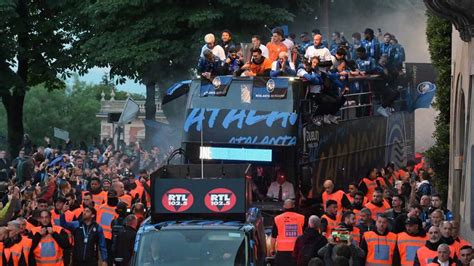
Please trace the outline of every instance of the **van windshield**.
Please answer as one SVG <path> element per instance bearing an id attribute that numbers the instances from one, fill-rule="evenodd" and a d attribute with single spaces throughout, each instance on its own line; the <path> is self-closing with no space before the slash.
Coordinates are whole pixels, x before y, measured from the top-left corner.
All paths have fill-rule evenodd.
<path id="1" fill-rule="evenodd" d="M 143 234 L 141 238 L 136 259 L 136 265 L 152 266 L 157 265 L 168 265 L 172 266 L 183 265 L 208 265 L 212 266 L 239 265 L 245 265 L 245 236 L 243 232 L 226 230 L 192 229 L 186 229 L 182 230 L 169 230 L 155 231 Z"/>

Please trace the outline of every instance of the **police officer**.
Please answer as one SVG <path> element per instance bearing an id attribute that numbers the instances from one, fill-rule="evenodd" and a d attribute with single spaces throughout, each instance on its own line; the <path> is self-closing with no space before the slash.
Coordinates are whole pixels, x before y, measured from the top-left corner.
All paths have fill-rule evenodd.
<path id="1" fill-rule="evenodd" d="M 275 217 L 272 231 L 271 248 L 273 254 L 276 250 L 275 265 L 291 266 L 296 264 L 292 256 L 292 253 L 297 237 L 302 234 L 305 220 L 304 216 L 295 212 L 294 208 L 295 204 L 293 200 L 287 199 L 284 203 L 285 212 Z"/>
<path id="2" fill-rule="evenodd" d="M 85 206 L 82 215 L 82 221 L 77 221 L 67 222 L 63 213 L 60 217 L 60 222 L 61 226 L 71 231 L 72 231 L 74 239 L 73 260 L 75 266 L 97 266 L 99 260 L 97 251 L 99 250 L 101 254 L 101 258 L 103 261 L 103 265 L 106 266 L 106 262 L 108 257 L 105 239 L 102 228 L 97 224 L 96 219 L 97 212 L 94 207 Z"/>

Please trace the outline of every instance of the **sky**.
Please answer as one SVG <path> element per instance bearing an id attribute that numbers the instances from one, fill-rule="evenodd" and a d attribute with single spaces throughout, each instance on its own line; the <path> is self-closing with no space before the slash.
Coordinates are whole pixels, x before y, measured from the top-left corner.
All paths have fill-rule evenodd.
<path id="1" fill-rule="evenodd" d="M 98 68 L 96 67 L 89 70 L 88 74 L 87 74 L 83 76 L 79 76 L 79 80 L 91 84 L 99 84 L 102 80 L 102 78 L 104 74 L 109 72 L 110 71 L 106 68 Z M 115 86 L 119 89 L 118 90 L 145 95 L 146 91 L 146 87 L 142 84 L 136 83 L 133 80 L 127 79 L 126 83 Z M 67 80 L 67 84 L 72 84 L 73 78 L 71 78 Z"/>

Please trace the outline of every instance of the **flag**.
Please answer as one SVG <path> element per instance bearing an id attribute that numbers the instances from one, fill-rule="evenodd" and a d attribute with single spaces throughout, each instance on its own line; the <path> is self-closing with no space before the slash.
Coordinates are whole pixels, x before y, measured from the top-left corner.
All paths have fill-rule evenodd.
<path id="1" fill-rule="evenodd" d="M 434 97 L 436 92 L 436 85 L 430 82 L 426 81 L 421 83 L 417 86 L 416 93 L 416 97 L 414 101 L 411 105 L 411 110 L 413 111 L 419 108 L 429 108 Z"/>
<path id="2" fill-rule="evenodd" d="M 185 81 L 178 82 L 174 84 L 170 87 L 168 88 L 166 93 L 161 104 L 164 105 L 167 103 L 188 93 L 190 88 L 191 80 L 183 80 Z"/>
<path id="3" fill-rule="evenodd" d="M 201 97 L 208 96 L 224 96 L 226 95 L 229 88 L 232 80 L 232 76 L 216 76 L 211 81 L 208 79 L 201 79 L 200 95 Z"/>
<path id="4" fill-rule="evenodd" d="M 61 139 L 65 141 L 67 141 L 69 138 L 69 132 L 65 130 L 54 127 L 54 137 Z"/>
<path id="5" fill-rule="evenodd" d="M 285 99 L 287 94 L 289 84 L 288 82 L 288 78 L 271 78 L 257 77 L 253 77 L 252 92 L 252 99 Z"/>
<path id="6" fill-rule="evenodd" d="M 118 124 L 122 125 L 130 122 L 133 121 L 139 112 L 140 109 L 138 104 L 130 98 L 128 98 L 125 104 L 124 108 L 118 121 Z"/>

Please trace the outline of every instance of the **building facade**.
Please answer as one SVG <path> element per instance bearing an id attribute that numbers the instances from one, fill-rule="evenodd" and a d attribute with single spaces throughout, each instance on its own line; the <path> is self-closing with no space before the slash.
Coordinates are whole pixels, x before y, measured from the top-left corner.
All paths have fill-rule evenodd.
<path id="1" fill-rule="evenodd" d="M 434 13 L 451 21 L 453 25 L 452 42 L 451 87 L 451 99 L 450 110 L 451 114 L 450 135 L 450 158 L 448 206 L 453 212 L 460 223 L 461 230 L 460 235 L 474 243 L 474 96 L 473 92 L 474 86 L 474 1 L 468 0 L 424 0 L 426 6 Z"/>
<path id="2" fill-rule="evenodd" d="M 96 114 L 97 118 L 101 120 L 101 128 L 100 137 L 101 139 L 108 138 L 114 139 L 114 143 L 117 143 L 118 134 L 120 131 L 120 140 L 123 140 L 127 144 L 139 141 L 143 141 L 145 138 L 145 127 L 143 122 L 145 118 L 145 100 L 134 101 L 139 105 L 140 109 L 139 113 L 133 121 L 123 126 L 123 128 L 119 128 L 116 122 L 117 122 L 124 107 L 127 100 L 115 100 L 114 92 L 112 92 L 109 101 L 105 99 L 106 94 L 102 93 L 101 106 L 100 112 Z M 161 101 L 158 97 L 155 101 L 157 108 L 155 117 L 156 121 L 167 123 L 167 121 L 161 107 Z"/>

